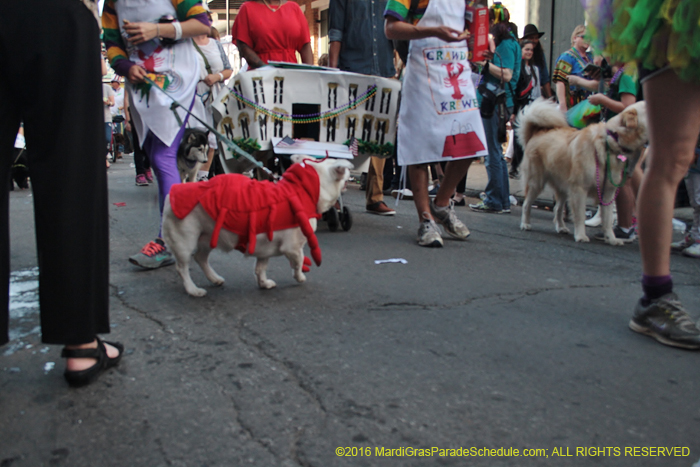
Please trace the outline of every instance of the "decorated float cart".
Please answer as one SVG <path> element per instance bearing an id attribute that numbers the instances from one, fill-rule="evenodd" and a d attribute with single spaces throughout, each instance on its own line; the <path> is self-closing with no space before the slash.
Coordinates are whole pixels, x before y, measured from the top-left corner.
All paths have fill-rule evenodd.
<path id="1" fill-rule="evenodd" d="M 241 73 L 230 79 L 226 87 L 216 98 L 213 107 L 217 130 L 241 148 L 269 167 L 279 161 L 284 165 L 290 154 L 304 154 L 320 158 L 331 157 L 351 159 L 357 169 L 371 156 L 390 157 L 394 150 L 397 110 L 401 85 L 397 80 L 346 72 L 328 68 L 276 63 L 267 67 Z M 226 145 L 219 142 L 219 158 L 224 173 L 242 173 L 255 168 L 253 163 L 235 153 Z M 352 224 L 350 212 L 340 199 L 340 211 L 335 208 L 324 215 L 330 230 L 337 230 L 338 224 L 348 231 Z"/>

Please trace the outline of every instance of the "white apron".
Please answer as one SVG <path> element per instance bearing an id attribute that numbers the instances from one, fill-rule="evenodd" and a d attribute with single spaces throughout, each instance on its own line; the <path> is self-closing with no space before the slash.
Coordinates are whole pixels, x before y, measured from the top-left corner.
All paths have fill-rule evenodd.
<path id="1" fill-rule="evenodd" d="M 402 100 L 398 122 L 398 161 L 401 166 L 485 156 L 487 152 L 486 140 L 468 60 L 468 47 L 466 42 L 447 43 L 437 38 L 432 37 L 411 41 L 402 90 Z M 447 26 L 459 31 L 464 30 L 465 2 L 452 0 L 431 0 L 424 15 L 417 24 L 422 27 Z"/>
<path id="2" fill-rule="evenodd" d="M 124 44 L 126 44 L 129 59 L 149 72 L 155 72 L 163 84 L 163 88 L 177 101 L 188 108 L 192 103 L 200 72 L 195 50 L 192 44 L 192 39 L 185 39 L 170 47 L 162 46 L 157 38 L 137 47 L 130 44 L 123 29 L 123 21 L 157 23 L 159 18 L 165 15 L 176 17 L 176 12 L 170 0 L 119 0 L 114 3 Z M 170 108 L 172 103 L 168 96 L 146 84 L 133 85 L 128 83 L 129 100 L 141 147 L 150 130 L 166 145 L 171 146 L 180 128 L 178 122 Z M 178 107 L 178 113 L 182 122 L 185 122 L 186 112 Z"/>

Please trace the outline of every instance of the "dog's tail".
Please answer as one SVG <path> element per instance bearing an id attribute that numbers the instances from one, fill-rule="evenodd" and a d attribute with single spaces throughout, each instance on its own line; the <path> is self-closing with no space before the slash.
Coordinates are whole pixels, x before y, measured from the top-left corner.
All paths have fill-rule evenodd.
<path id="1" fill-rule="evenodd" d="M 516 137 L 523 148 L 527 143 L 537 132 L 560 128 L 569 128 L 565 115 L 559 109 L 558 105 L 552 101 L 540 97 L 531 104 L 525 107 L 519 114 L 517 118 L 517 124 Z"/>

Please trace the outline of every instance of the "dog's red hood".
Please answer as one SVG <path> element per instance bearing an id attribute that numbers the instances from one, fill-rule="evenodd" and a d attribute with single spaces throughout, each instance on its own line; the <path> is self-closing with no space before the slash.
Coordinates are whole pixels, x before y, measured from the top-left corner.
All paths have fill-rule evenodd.
<path id="1" fill-rule="evenodd" d="M 221 227 L 239 235 L 239 242 L 236 248 L 245 253 L 254 254 L 257 234 L 266 233 L 269 240 L 272 240 L 274 231 L 300 227 L 307 238 L 314 260 L 318 266 L 321 262 L 321 254 L 316 237 L 309 223 L 310 218 L 321 218 L 320 214 L 316 212 L 320 191 L 320 181 L 316 170 L 308 164 L 300 163 L 290 167 L 279 182 L 257 181 L 242 175 L 234 174 L 219 175 L 205 182 L 178 184 L 173 185 L 170 192 L 170 202 L 173 213 L 181 220 L 188 215 L 197 204 L 201 204 L 204 209 L 217 223 L 211 239 L 212 248 L 216 247 Z"/>

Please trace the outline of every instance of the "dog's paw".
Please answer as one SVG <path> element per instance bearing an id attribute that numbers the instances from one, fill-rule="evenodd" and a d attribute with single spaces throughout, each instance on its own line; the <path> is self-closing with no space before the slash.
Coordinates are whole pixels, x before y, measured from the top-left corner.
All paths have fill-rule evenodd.
<path id="1" fill-rule="evenodd" d="M 270 279 L 265 279 L 267 280 L 262 280 L 258 282 L 259 287 L 262 289 L 271 289 L 276 287 L 276 282 Z"/>
<path id="2" fill-rule="evenodd" d="M 575 241 L 577 242 L 581 242 L 586 243 L 590 242 L 590 240 L 588 236 L 586 235 L 582 235 L 578 236 L 575 236 Z"/>
<path id="3" fill-rule="evenodd" d="M 297 282 L 302 283 L 306 281 L 306 276 L 303 272 L 299 271 L 297 271 L 296 273 L 295 271 L 294 277 Z"/>
<path id="4" fill-rule="evenodd" d="M 570 230 L 565 226 L 563 227 L 556 228 L 557 233 L 560 234 L 570 234 Z"/>
<path id="5" fill-rule="evenodd" d="M 207 293 L 208 292 L 204 289 L 195 287 L 195 288 L 188 289 L 187 292 L 190 296 L 197 297 L 204 297 Z"/>
<path id="6" fill-rule="evenodd" d="M 611 238 L 606 238 L 606 243 L 607 243 L 614 246 L 620 246 L 624 245 L 624 241 L 615 237 Z"/>
<path id="7" fill-rule="evenodd" d="M 221 286 L 224 284 L 225 280 L 224 278 L 218 275 L 213 276 L 209 277 L 208 278 L 213 285 L 217 286 Z"/>
<path id="8" fill-rule="evenodd" d="M 523 223 L 521 223 L 520 228 L 521 230 L 530 231 L 531 229 L 531 224 Z"/>

